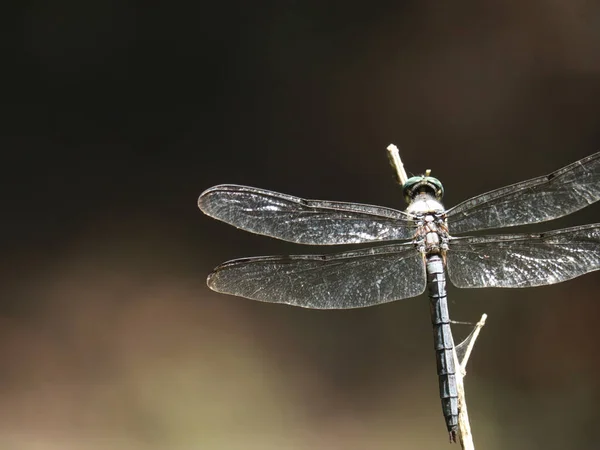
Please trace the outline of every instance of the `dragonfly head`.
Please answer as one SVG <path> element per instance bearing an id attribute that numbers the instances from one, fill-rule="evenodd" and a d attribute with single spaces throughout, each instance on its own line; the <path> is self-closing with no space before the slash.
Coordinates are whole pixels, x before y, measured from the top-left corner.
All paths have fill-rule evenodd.
<path id="1" fill-rule="evenodd" d="M 430 170 L 428 169 L 424 175 L 411 177 L 403 184 L 403 193 L 407 202 L 410 203 L 419 192 L 427 192 L 434 195 L 437 200 L 441 200 L 444 194 L 444 189 L 442 183 L 436 178 L 430 176 Z"/>

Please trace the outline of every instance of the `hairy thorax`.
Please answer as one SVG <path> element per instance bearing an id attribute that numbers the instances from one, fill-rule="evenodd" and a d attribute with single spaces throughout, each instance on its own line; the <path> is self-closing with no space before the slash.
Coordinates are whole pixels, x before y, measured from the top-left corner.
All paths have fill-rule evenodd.
<path id="1" fill-rule="evenodd" d="M 444 256 L 447 249 L 449 236 L 444 206 L 432 196 L 426 193 L 418 193 L 414 198 L 405 212 L 414 215 L 417 228 L 413 241 L 419 251 L 425 255 L 438 254 Z"/>

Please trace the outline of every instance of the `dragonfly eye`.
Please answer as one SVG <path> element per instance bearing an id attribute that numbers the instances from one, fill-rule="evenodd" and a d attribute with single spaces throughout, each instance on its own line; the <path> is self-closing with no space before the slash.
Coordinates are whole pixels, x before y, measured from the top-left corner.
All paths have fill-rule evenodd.
<path id="1" fill-rule="evenodd" d="M 419 192 L 428 192 L 436 197 L 436 199 L 441 200 L 444 194 L 444 189 L 442 183 L 436 178 L 426 175 L 422 176 L 410 177 L 403 185 L 403 193 L 407 202 L 410 203 Z"/>

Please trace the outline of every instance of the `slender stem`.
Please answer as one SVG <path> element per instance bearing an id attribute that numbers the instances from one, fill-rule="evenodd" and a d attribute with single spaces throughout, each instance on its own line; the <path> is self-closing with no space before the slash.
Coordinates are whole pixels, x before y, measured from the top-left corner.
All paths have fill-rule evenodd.
<path id="1" fill-rule="evenodd" d="M 487 314 L 483 314 L 480 320 L 476 325 L 472 335 L 470 339 L 462 361 L 460 362 L 463 373 L 463 377 L 466 373 L 466 366 L 476 340 L 482 328 L 485 324 L 487 318 Z"/>
<path id="2" fill-rule="evenodd" d="M 480 331 L 485 324 L 488 315 L 483 314 L 474 331 L 469 338 L 468 346 L 462 361 L 459 360 L 454 347 L 453 352 L 456 365 L 458 369 L 456 372 L 456 380 L 458 395 L 459 417 L 458 416 L 459 436 L 459 442 L 463 450 L 475 450 L 471 430 L 468 414 L 467 407 L 464 384 L 464 378 L 466 375 L 466 365 Z"/>
<path id="3" fill-rule="evenodd" d="M 464 386 L 464 378 L 460 368 L 456 374 L 456 380 L 458 395 L 459 417 L 458 416 L 459 438 L 459 442 L 463 450 L 475 450 L 471 430 L 468 414 Z M 456 360 L 458 360 L 457 358 L 455 353 Z"/>
<path id="4" fill-rule="evenodd" d="M 388 153 L 388 157 L 392 166 L 395 171 L 398 183 L 402 186 L 405 184 L 408 178 L 403 164 L 399 155 L 399 151 L 396 145 L 391 144 L 387 147 Z"/>

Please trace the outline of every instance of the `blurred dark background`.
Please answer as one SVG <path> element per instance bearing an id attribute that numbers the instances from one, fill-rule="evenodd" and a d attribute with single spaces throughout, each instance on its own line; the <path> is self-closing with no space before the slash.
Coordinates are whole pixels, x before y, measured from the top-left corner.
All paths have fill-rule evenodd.
<path id="1" fill-rule="evenodd" d="M 421 173 L 428 168 L 445 183 L 447 207 L 479 193 L 554 170 L 600 149 L 600 4 L 581 0 L 510 2 L 347 2 L 336 1 L 182 2 L 136 5 L 130 2 L 61 0 L 52 2 L 29 1 L 4 14 L 1 120 L 1 175 L 0 444 L 1 449 L 439 449 L 448 448 L 438 391 L 426 296 L 362 310 L 310 311 L 214 294 L 205 286 L 205 277 L 220 261 L 243 256 L 317 251 L 245 233 L 201 215 L 195 199 L 204 189 L 219 183 L 247 184 L 305 197 L 404 207 L 384 150 L 391 141 L 399 146 L 408 172 Z M 523 290 L 450 290 L 451 314 L 455 320 L 476 321 L 484 311 L 490 316 L 469 363 L 466 395 L 477 449 L 596 449 L 597 407 L 600 396 L 598 334 L 600 274 L 594 273 L 559 285 Z M 599 221 L 597 204 L 556 223 L 539 225 L 542 230 Z"/>

